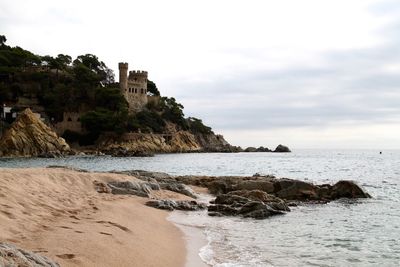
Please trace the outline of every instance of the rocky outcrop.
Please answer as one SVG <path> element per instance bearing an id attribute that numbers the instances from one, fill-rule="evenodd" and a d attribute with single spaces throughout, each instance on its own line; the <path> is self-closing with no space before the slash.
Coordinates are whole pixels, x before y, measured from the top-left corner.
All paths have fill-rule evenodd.
<path id="1" fill-rule="evenodd" d="M 176 192 L 195 198 L 196 196 L 190 187 L 184 185 L 194 185 L 208 188 L 210 193 L 216 195 L 216 199 L 210 203 L 213 204 L 208 207 L 209 216 L 236 216 L 249 217 L 259 219 L 263 219 L 273 215 L 281 214 L 290 211 L 289 206 L 294 206 L 301 202 L 312 203 L 324 203 L 341 198 L 368 198 L 372 197 L 353 181 L 340 181 L 333 185 L 326 184 L 318 185 L 303 181 L 285 178 L 277 178 L 271 175 L 237 176 L 224 176 L 220 177 L 208 176 L 172 176 L 166 173 L 134 170 L 121 172 L 127 175 L 131 175 L 143 181 L 146 186 L 140 185 L 123 184 L 118 186 L 119 190 L 128 188 L 128 192 L 133 188 L 136 195 L 138 190 L 144 194 L 149 195 L 148 191 L 151 186 L 157 185 L 162 189 L 170 190 Z M 181 203 L 167 200 L 149 202 L 149 205 L 162 209 L 172 210 L 174 209 L 197 210 L 195 202 Z M 99 191 L 103 191 L 108 190 L 98 185 Z"/>
<path id="2" fill-rule="evenodd" d="M 114 182 L 110 182 L 106 185 L 110 188 L 112 194 L 123 195 L 134 195 L 144 197 L 149 197 L 152 190 L 160 190 L 160 188 L 157 182 L 150 182 L 122 181 L 112 181 Z"/>
<path id="3" fill-rule="evenodd" d="M 283 200 L 261 191 L 256 190 L 254 191 L 235 191 L 217 196 L 216 198 L 208 208 L 209 216 L 237 216 L 248 217 L 258 219 L 264 219 L 271 216 L 281 214 L 290 210 L 289 208 Z"/>
<path id="4" fill-rule="evenodd" d="M 54 132 L 38 118 L 33 113 L 30 109 L 27 109 L 22 112 L 11 126 L 5 133 L 0 141 L 0 156 L 12 157 L 17 156 L 29 157 L 30 156 L 40 156 L 53 157 L 67 154 L 71 151 L 69 146 L 63 138 L 58 137 L 56 133 Z"/>
<path id="5" fill-rule="evenodd" d="M 0 266 L 15 267 L 23 266 L 26 267 L 59 267 L 59 264 L 51 260 L 46 257 L 36 254 L 32 252 L 21 249 L 13 245 L 5 243 L 0 243 Z"/>
<path id="6" fill-rule="evenodd" d="M 264 176 L 259 175 L 248 177 L 234 176 L 219 177 L 205 176 L 179 176 L 174 178 L 181 183 L 207 187 L 210 193 L 215 195 L 226 194 L 233 191 L 244 190 L 259 190 L 276 196 L 282 199 L 288 200 L 309 201 L 330 201 L 345 197 L 348 198 L 368 198 L 371 196 L 353 181 L 340 181 L 333 185 L 326 184 L 318 185 L 298 180 L 285 178 L 279 178 L 269 175 Z"/>
<path id="7" fill-rule="evenodd" d="M 279 144 L 275 149 L 273 152 L 283 153 L 287 153 L 292 151 L 286 146 Z"/>
<path id="8" fill-rule="evenodd" d="M 121 136 L 105 135 L 100 138 L 99 145 L 101 152 L 107 154 L 115 156 L 150 156 L 155 153 L 170 153 L 193 152 L 197 152 L 201 150 L 200 146 L 196 141 L 195 136 L 186 131 L 179 131 L 170 134 L 128 133 Z"/>
<path id="9" fill-rule="evenodd" d="M 207 205 L 203 203 L 199 203 L 195 201 L 184 201 L 164 200 L 153 200 L 146 202 L 146 205 L 152 207 L 160 209 L 172 211 L 173 210 L 180 210 L 191 211 L 202 210 L 208 207 L 207 206 Z"/>
<path id="10" fill-rule="evenodd" d="M 188 196 L 192 198 L 197 198 L 194 191 L 191 188 L 184 184 L 173 181 L 174 182 L 160 182 L 159 185 L 161 189 L 167 190 L 182 194 Z"/>
<path id="11" fill-rule="evenodd" d="M 230 145 L 224 138 L 222 135 L 217 135 L 213 133 L 209 133 L 211 134 L 196 134 L 195 137 L 197 142 L 201 148 L 201 151 L 204 152 L 243 152 L 242 148 L 235 146 Z"/>
<path id="12" fill-rule="evenodd" d="M 261 146 L 257 148 L 255 147 L 248 147 L 242 152 L 272 152 L 271 150 L 266 147 Z"/>

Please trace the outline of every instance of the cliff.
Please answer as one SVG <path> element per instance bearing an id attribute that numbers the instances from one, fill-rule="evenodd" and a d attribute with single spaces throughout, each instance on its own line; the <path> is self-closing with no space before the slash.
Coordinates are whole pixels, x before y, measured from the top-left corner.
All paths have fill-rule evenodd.
<path id="1" fill-rule="evenodd" d="M 197 141 L 203 152 L 240 152 L 243 150 L 239 147 L 233 146 L 228 143 L 224 138 L 222 135 L 217 135 L 213 133 L 209 133 L 211 134 L 196 134 L 195 136 Z"/>
<path id="2" fill-rule="evenodd" d="M 238 151 L 238 148 L 231 146 L 221 135 L 207 134 L 194 134 L 187 131 L 173 131 L 166 134 L 129 133 L 121 136 L 109 135 L 104 135 L 98 145 L 103 153 L 117 155 L 137 155 L 138 152 L 155 153 L 171 153 L 194 152 L 234 152 Z"/>
<path id="3" fill-rule="evenodd" d="M 58 137 L 53 131 L 38 118 L 35 115 L 30 109 L 25 109 L 18 117 L 8 130 L 5 132 L 0 141 L 0 156 L 31 156 L 54 155 L 58 155 L 70 152 L 70 148 L 63 138 Z"/>
<path id="4" fill-rule="evenodd" d="M 107 154 L 120 154 L 119 151 L 126 151 L 127 156 L 138 152 L 155 153 L 164 153 L 187 152 L 196 152 L 201 150 L 201 148 L 193 135 L 185 131 L 180 131 L 178 132 L 166 135 L 160 134 L 128 133 L 118 137 L 113 135 L 103 136 L 99 144 L 101 151 Z"/>

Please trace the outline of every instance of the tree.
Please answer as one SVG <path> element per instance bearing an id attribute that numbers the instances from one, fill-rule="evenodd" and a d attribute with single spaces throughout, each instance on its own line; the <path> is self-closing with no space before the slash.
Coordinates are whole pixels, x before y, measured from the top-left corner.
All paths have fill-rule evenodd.
<path id="1" fill-rule="evenodd" d="M 156 85 L 153 81 L 149 80 L 147 82 L 147 91 L 152 95 L 156 96 L 160 96 L 160 93 Z"/>
<path id="2" fill-rule="evenodd" d="M 101 87 L 103 88 L 98 88 L 95 93 L 95 103 L 96 107 L 99 107 L 107 109 L 114 111 L 126 111 L 127 109 L 127 103 L 119 88 L 115 88 Z"/>
<path id="3" fill-rule="evenodd" d="M 182 104 L 178 103 L 177 103 L 175 98 L 162 97 L 160 103 L 161 107 L 163 111 L 162 116 L 165 120 L 170 121 L 180 126 L 184 130 L 188 129 L 188 125 L 186 119 L 185 121 L 183 110 L 184 108 Z"/>
<path id="4" fill-rule="evenodd" d="M 213 133 L 211 127 L 205 126 L 202 121 L 203 120 L 192 117 L 189 117 L 187 120 L 191 132 L 197 134 L 197 133 L 204 134 L 209 134 Z"/>
<path id="5" fill-rule="evenodd" d="M 55 59 L 58 69 L 64 70 L 71 64 L 72 60 L 71 56 L 62 54 L 58 54 L 58 55 Z"/>
<path id="6" fill-rule="evenodd" d="M 81 67 L 83 66 L 97 75 L 97 80 L 102 83 L 107 84 L 114 82 L 114 72 L 106 66 L 104 62 L 99 60 L 97 56 L 90 54 L 84 54 L 86 55 L 81 55 L 76 58 L 73 62 L 73 66 L 76 67 Z"/>
<path id="7" fill-rule="evenodd" d="M 6 36 L 2 35 L 0 35 L 0 44 L 1 46 L 5 45 L 6 41 L 7 41 Z"/>

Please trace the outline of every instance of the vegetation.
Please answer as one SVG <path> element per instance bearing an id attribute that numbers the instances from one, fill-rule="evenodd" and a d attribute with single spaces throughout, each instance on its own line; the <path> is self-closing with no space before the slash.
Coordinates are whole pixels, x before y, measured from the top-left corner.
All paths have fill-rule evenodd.
<path id="1" fill-rule="evenodd" d="M 165 132 L 167 122 L 175 124 L 178 130 L 189 130 L 195 133 L 208 134 L 212 133 L 211 128 L 204 125 L 201 120 L 194 118 L 185 119 L 183 111 L 184 107 L 173 98 L 161 97 L 159 89 L 153 81 L 148 80 L 147 85 L 149 96 L 158 96 L 160 100 L 150 102 L 144 110 L 135 114 L 128 115 L 128 105 L 117 83 L 115 83 L 113 71 L 102 61 L 96 56 L 92 54 L 79 55 L 74 61 L 71 56 L 64 54 L 59 54 L 55 57 L 48 55 L 40 56 L 17 46 L 12 48 L 6 44 L 7 40 L 5 36 L 0 35 L 0 103 L 18 103 L 22 99 L 36 99 L 39 105 L 43 106 L 50 121 L 54 123 L 62 120 L 64 111 L 88 111 L 81 116 L 80 121 L 88 133 L 84 135 L 68 131 L 64 132 L 64 136 L 67 140 L 84 144 L 90 144 L 105 132 L 113 132 L 119 134 L 129 131 L 160 133 Z"/>

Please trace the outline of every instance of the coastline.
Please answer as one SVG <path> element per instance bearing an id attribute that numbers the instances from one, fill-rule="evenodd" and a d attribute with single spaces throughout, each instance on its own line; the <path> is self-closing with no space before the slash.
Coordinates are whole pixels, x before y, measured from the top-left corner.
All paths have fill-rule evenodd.
<path id="1" fill-rule="evenodd" d="M 167 217 L 168 221 L 172 223 L 183 233 L 183 237 L 182 237 L 185 242 L 186 250 L 186 254 L 185 267 L 208 267 L 212 266 L 204 262 L 200 255 L 201 249 L 208 245 L 208 242 L 202 228 L 200 227 L 185 225 L 179 222 L 179 218 L 184 218 L 186 216 L 183 212 L 175 211 Z"/>
<path id="2" fill-rule="evenodd" d="M 167 220 L 168 212 L 144 206 L 146 199 L 133 196 L 123 196 L 97 193 L 93 187 L 93 180 L 104 182 L 112 180 L 132 180 L 134 177 L 117 174 L 103 173 L 88 173 L 62 169 L 32 168 L 2 168 L 0 175 L 0 242 L 10 243 L 27 250 L 43 255 L 64 266 L 165 266 L 169 267 L 184 266 L 187 252 L 182 232 L 171 222 Z"/>

